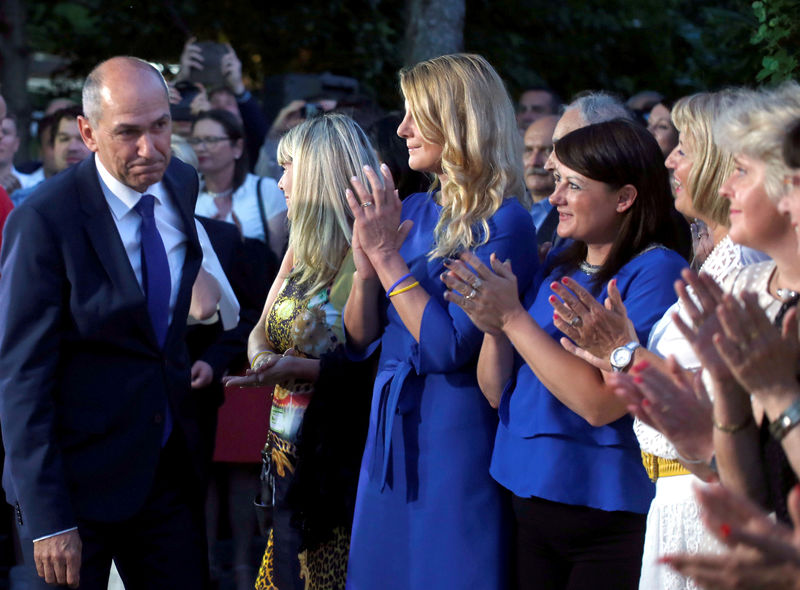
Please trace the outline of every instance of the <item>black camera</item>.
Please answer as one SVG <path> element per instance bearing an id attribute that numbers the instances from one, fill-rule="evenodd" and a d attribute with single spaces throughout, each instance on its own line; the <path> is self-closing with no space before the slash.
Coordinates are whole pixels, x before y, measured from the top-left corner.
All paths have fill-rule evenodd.
<path id="1" fill-rule="evenodd" d="M 172 121 L 189 121 L 193 119 L 190 106 L 195 97 L 200 93 L 200 88 L 192 82 L 186 81 L 180 81 L 175 85 L 175 89 L 180 93 L 181 99 L 179 103 L 170 105 L 170 110 Z"/>
<path id="2" fill-rule="evenodd" d="M 316 103 L 306 103 L 303 109 L 303 117 L 306 119 L 312 118 L 320 115 L 324 113 L 324 110 L 320 104 Z"/>

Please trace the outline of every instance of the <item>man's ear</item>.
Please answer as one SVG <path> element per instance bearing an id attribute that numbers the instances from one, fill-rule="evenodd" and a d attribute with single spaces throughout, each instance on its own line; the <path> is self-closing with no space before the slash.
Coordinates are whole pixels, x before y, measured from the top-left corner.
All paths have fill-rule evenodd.
<path id="1" fill-rule="evenodd" d="M 86 146 L 93 152 L 98 152 L 98 147 L 95 138 L 95 131 L 86 117 L 82 116 L 78 116 L 78 125 L 81 136 Z"/>
<path id="2" fill-rule="evenodd" d="M 617 191 L 617 204 L 616 211 L 619 213 L 623 213 L 629 209 L 633 205 L 638 194 L 637 188 L 630 184 L 626 184 Z"/>

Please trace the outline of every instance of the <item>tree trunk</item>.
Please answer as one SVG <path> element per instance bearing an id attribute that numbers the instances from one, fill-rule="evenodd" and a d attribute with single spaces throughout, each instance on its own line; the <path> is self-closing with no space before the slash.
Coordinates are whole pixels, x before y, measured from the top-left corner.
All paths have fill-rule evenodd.
<path id="1" fill-rule="evenodd" d="M 15 163 L 20 163 L 31 158 L 28 150 L 31 106 L 27 87 L 30 53 L 26 40 L 25 31 L 26 16 L 25 11 L 25 0 L 1 0 L 0 5 L 0 92 L 7 102 L 8 112 L 16 116 L 19 135 L 21 140 Z"/>
<path id="2" fill-rule="evenodd" d="M 433 57 L 463 51 L 463 36 L 465 13 L 465 0 L 409 0 L 407 5 L 408 15 L 405 42 L 405 65 L 411 65 Z"/>

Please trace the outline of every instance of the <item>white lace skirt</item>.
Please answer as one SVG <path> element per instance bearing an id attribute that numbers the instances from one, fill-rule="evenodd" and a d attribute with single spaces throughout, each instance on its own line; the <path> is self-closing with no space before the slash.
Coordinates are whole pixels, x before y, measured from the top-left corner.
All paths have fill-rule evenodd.
<path id="1" fill-rule="evenodd" d="M 720 553 L 724 547 L 706 529 L 700 517 L 700 509 L 693 492 L 693 485 L 707 485 L 693 475 L 680 475 L 661 478 L 656 481 L 656 492 L 648 513 L 641 574 L 639 590 L 695 590 L 699 587 L 670 568 L 657 562 L 662 555 L 675 553 Z"/>

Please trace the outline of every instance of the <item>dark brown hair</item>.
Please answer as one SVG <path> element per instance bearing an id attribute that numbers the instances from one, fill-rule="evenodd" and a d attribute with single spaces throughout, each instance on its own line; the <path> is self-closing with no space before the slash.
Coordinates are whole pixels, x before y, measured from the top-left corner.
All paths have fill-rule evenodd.
<path id="1" fill-rule="evenodd" d="M 685 257 L 689 254 L 681 251 L 678 226 L 663 156 L 655 139 L 647 130 L 632 121 L 617 119 L 580 128 L 562 137 L 555 145 L 555 155 L 563 165 L 590 179 L 604 183 L 614 190 L 630 184 L 636 188 L 637 196 L 631 207 L 622 213 L 622 221 L 608 256 L 593 280 L 593 287 L 597 290 L 620 271 L 624 265 L 649 246 L 659 244 L 677 251 Z M 575 241 L 556 258 L 555 265 L 565 267 L 565 271 L 574 269 L 584 260 L 587 252 L 587 244 Z"/>

